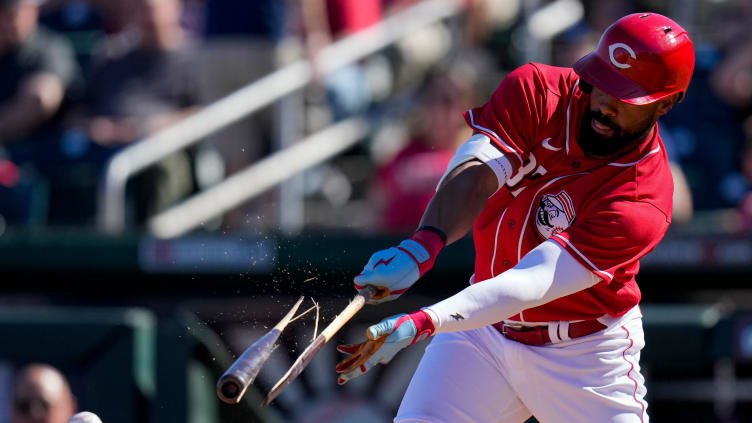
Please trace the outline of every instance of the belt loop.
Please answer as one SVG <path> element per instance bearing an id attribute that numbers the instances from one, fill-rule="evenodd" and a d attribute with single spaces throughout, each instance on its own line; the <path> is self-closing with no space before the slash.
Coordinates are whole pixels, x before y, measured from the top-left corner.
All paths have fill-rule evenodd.
<path id="1" fill-rule="evenodd" d="M 566 341 L 570 340 L 569 331 L 570 321 L 559 321 L 557 327 L 558 325 L 558 331 L 559 339 L 561 339 L 561 341 Z"/>
<path id="2" fill-rule="evenodd" d="M 549 337 L 551 343 L 554 344 L 561 342 L 561 340 L 558 334 L 558 332 L 559 322 L 555 322 L 551 321 L 547 326 L 548 333 Z"/>

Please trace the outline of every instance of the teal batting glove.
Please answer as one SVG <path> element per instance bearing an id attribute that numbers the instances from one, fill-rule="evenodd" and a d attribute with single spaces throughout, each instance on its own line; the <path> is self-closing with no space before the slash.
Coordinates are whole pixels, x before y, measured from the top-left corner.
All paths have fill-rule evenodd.
<path id="1" fill-rule="evenodd" d="M 396 299 L 406 291 L 422 276 L 433 267 L 436 257 L 444 246 L 445 241 L 442 237 L 432 230 L 423 229 L 416 232 L 412 238 L 403 241 L 397 246 L 374 253 L 362 271 L 354 278 L 353 283 L 356 290 L 361 291 L 367 286 L 371 286 L 376 290 L 376 294 L 371 297 L 368 304 L 378 304 Z"/>
<path id="2" fill-rule="evenodd" d="M 367 329 L 367 340 L 359 344 L 341 345 L 337 347 L 339 352 L 349 355 L 336 365 L 338 375 L 338 384 L 343 385 L 348 381 L 365 373 L 377 364 L 388 364 L 396 354 L 404 348 L 433 335 L 435 331 L 435 325 L 429 315 L 422 310 L 409 314 L 401 314 L 390 317 Z"/>

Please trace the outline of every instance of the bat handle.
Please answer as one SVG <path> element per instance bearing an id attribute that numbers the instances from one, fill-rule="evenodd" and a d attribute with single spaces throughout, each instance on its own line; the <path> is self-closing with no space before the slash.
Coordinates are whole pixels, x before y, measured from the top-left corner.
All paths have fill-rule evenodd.
<path id="1" fill-rule="evenodd" d="M 373 298 L 378 298 L 378 297 L 380 293 L 378 289 L 370 285 L 366 285 L 364 289 L 360 290 L 358 293 L 358 295 L 362 296 L 365 302 L 367 302 Z"/>

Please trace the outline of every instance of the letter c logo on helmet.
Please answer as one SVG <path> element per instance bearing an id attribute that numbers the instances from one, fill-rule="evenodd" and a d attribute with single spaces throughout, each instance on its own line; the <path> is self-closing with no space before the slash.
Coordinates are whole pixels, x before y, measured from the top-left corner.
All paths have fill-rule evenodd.
<path id="1" fill-rule="evenodd" d="M 573 67 L 575 72 L 585 81 L 614 98 L 630 104 L 639 105 L 648 104 L 679 93 L 686 93 L 693 71 L 695 58 L 693 45 L 688 33 L 677 23 L 669 18 L 656 13 L 636 13 L 620 18 L 605 30 L 596 48 L 576 62 Z"/>
<path id="2" fill-rule="evenodd" d="M 615 43 L 608 46 L 609 51 L 609 57 L 612 64 L 618 68 L 622 69 L 626 69 L 631 67 L 631 65 L 627 63 L 622 63 L 617 61 L 614 56 L 614 52 L 617 48 L 621 48 L 627 51 L 631 58 L 635 60 L 638 59 L 633 49 L 626 44 L 622 43 Z"/>

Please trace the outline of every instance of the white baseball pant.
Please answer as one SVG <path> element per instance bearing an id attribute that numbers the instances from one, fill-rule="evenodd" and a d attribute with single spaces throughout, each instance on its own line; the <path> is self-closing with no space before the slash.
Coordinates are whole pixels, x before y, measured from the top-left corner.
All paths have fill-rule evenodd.
<path id="1" fill-rule="evenodd" d="M 601 423 L 648 423 L 644 380 L 639 367 L 640 352 L 644 345 L 641 312 L 637 306 L 620 318 L 603 317 L 599 319 L 608 328 L 591 335 L 546 346 L 530 346 L 507 339 L 491 326 L 463 332 L 439 333 L 429 344 L 408 388 L 394 422 L 449 423 L 524 423 L 532 414 L 542 423 L 596 422 Z"/>

